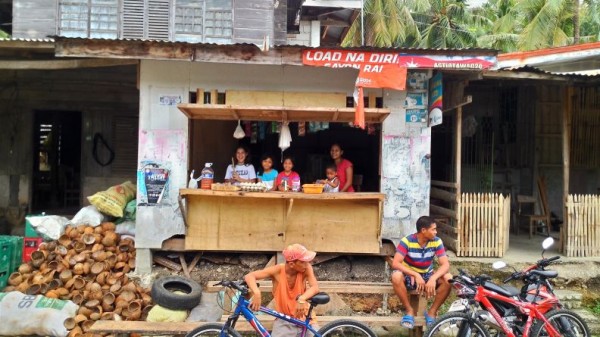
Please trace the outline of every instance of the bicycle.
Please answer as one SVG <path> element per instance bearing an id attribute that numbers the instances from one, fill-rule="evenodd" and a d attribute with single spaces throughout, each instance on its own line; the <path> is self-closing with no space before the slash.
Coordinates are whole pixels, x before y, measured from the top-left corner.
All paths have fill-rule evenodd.
<path id="1" fill-rule="evenodd" d="M 299 337 L 308 336 L 307 332 L 312 333 L 316 337 L 334 337 L 338 336 L 351 337 L 377 337 L 377 335 L 367 326 L 357 321 L 349 319 L 343 319 L 332 321 L 321 328 L 317 331 L 310 323 L 310 320 L 313 309 L 318 305 L 327 304 L 330 299 L 328 294 L 320 292 L 307 301 L 310 305 L 306 319 L 302 320 L 280 313 L 267 307 L 261 306 L 259 311 L 266 314 L 293 324 L 303 329 Z M 270 337 L 268 330 L 264 327 L 254 313 L 249 307 L 250 301 L 247 299 L 249 291 L 244 281 L 221 281 L 216 285 L 225 287 L 239 291 L 240 295 L 233 313 L 230 315 L 225 323 L 210 323 L 202 325 L 188 333 L 185 337 L 219 336 L 220 337 L 241 337 L 241 334 L 235 330 L 235 326 L 240 316 L 246 320 L 261 337 Z"/>

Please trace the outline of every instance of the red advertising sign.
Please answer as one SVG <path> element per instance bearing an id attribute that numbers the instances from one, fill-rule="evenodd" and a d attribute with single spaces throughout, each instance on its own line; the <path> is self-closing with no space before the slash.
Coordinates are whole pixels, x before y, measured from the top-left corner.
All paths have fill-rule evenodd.
<path id="1" fill-rule="evenodd" d="M 335 68 L 342 68 L 351 67 L 359 70 L 359 74 L 356 83 L 356 87 L 379 88 L 387 88 L 399 90 L 404 90 L 406 85 L 406 79 L 407 71 L 406 67 L 401 66 L 399 60 L 400 55 L 396 53 L 376 52 L 348 51 L 342 50 L 305 50 L 303 53 L 303 65 L 319 66 Z"/>

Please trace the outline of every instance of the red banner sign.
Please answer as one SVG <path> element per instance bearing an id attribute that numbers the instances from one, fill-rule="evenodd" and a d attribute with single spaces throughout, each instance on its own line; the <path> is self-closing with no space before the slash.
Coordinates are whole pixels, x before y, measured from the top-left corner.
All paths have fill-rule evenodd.
<path id="1" fill-rule="evenodd" d="M 319 66 L 335 68 L 344 68 L 351 67 L 359 70 L 358 77 L 356 83 L 356 87 L 381 88 L 387 88 L 399 90 L 404 90 L 406 86 L 406 79 L 407 71 L 406 67 L 401 66 L 399 60 L 399 54 L 394 53 L 351 51 L 329 50 L 305 50 L 303 53 L 303 65 Z"/>

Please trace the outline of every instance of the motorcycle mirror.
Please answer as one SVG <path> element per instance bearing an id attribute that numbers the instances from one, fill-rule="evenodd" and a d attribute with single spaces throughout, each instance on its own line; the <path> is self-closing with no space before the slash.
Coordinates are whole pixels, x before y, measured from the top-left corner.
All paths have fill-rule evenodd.
<path id="1" fill-rule="evenodd" d="M 507 266 L 507 264 L 503 261 L 497 261 L 492 264 L 493 269 L 501 269 Z"/>
<path id="2" fill-rule="evenodd" d="M 542 243 L 542 247 L 545 251 L 546 250 L 553 245 L 554 241 L 555 240 L 551 237 L 547 237 Z"/>

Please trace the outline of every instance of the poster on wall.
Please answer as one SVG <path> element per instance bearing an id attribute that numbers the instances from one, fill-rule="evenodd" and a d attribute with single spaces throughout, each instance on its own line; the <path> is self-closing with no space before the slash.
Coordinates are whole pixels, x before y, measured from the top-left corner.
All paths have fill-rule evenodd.
<path id="1" fill-rule="evenodd" d="M 442 124 L 442 120 L 443 116 L 442 112 L 443 104 L 443 84 L 442 73 L 438 72 L 430 79 L 429 94 L 430 99 L 429 112 L 429 116 L 428 123 L 430 127 Z"/>
<path id="2" fill-rule="evenodd" d="M 425 109 L 407 109 L 406 112 L 406 122 L 409 123 L 422 123 L 426 122 L 427 114 L 427 110 Z"/>
<path id="3" fill-rule="evenodd" d="M 155 205 L 161 202 L 168 187 L 169 177 L 169 169 L 162 167 L 158 164 L 154 163 L 149 163 L 143 168 L 142 172 L 144 180 L 143 189 L 143 194 L 145 194 L 147 205 Z"/>

